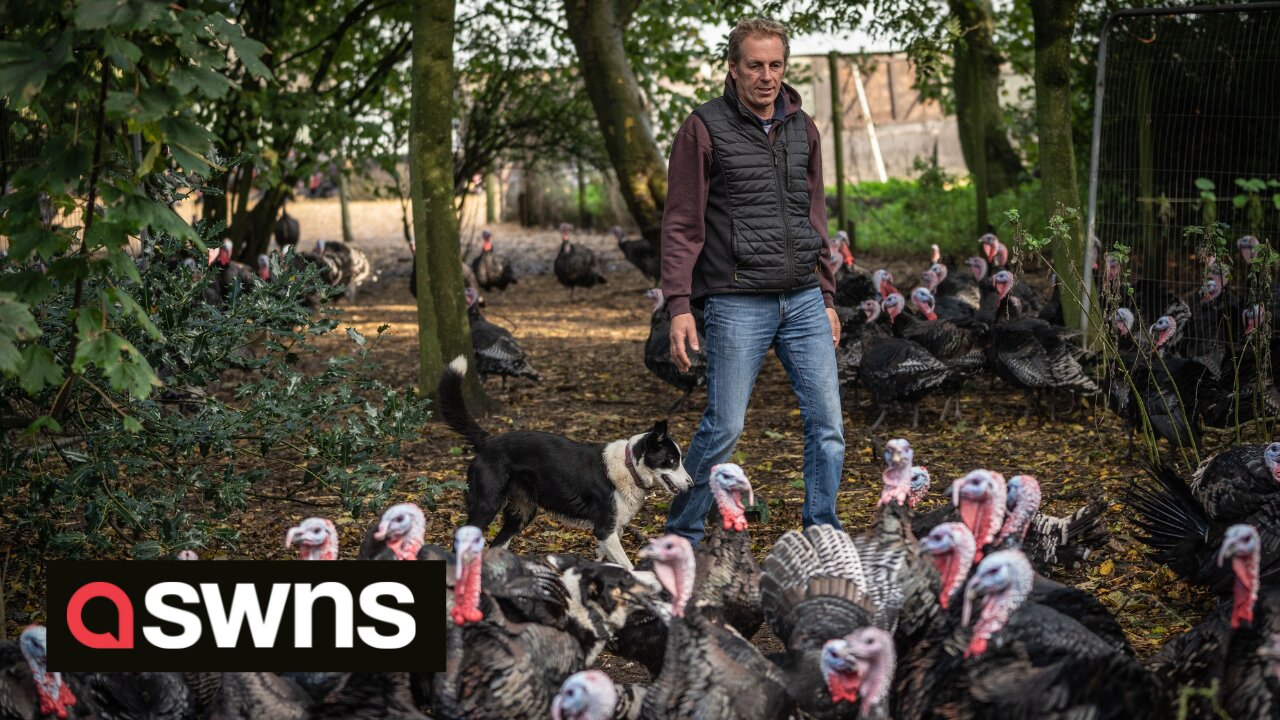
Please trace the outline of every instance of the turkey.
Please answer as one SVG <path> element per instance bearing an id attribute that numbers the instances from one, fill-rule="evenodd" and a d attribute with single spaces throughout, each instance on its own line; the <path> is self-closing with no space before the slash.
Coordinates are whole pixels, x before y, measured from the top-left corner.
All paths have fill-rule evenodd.
<path id="1" fill-rule="evenodd" d="M 868 300 L 879 300 L 879 290 L 872 278 L 867 273 L 851 270 L 838 281 L 833 297 L 834 303 L 839 307 L 856 307 L 862 302 Z"/>
<path id="2" fill-rule="evenodd" d="M 906 313 L 900 314 L 894 321 L 894 331 L 898 336 L 918 343 L 950 370 L 953 376 L 940 390 L 949 394 L 944 403 L 941 418 L 946 419 L 948 405 L 954 400 L 957 421 L 961 421 L 959 394 L 966 380 L 980 374 L 986 363 L 986 353 L 971 332 L 950 321 L 940 318 L 935 312 L 935 298 L 927 288 L 921 287 L 912 292 L 912 302 L 925 319 L 921 321 Z"/>
<path id="3" fill-rule="evenodd" d="M 1002 550 L 985 557 L 965 586 L 960 622 L 940 622 L 928 639 L 916 646 L 899 669 L 897 694 L 899 720 L 940 717 L 979 718 L 1169 718 L 1171 703 L 1160 683 L 1133 658 L 1113 648 L 1076 621 L 1052 609 L 1029 600 L 1035 580 L 1031 565 L 1019 550 Z"/>
<path id="4" fill-rule="evenodd" d="M 1216 552 L 1227 527 L 1238 522 L 1253 525 L 1261 540 L 1260 578 L 1264 584 L 1272 584 L 1280 580 L 1280 491 L 1280 442 L 1267 445 L 1244 445 L 1222 452 L 1203 463 L 1194 473 L 1190 485 L 1169 466 L 1155 465 L 1147 471 L 1154 483 L 1133 483 L 1127 490 L 1126 503 L 1133 512 L 1135 522 L 1144 532 L 1137 538 L 1146 545 L 1150 559 L 1165 564 L 1189 582 L 1210 587 L 1221 595 L 1230 591 L 1231 573 L 1216 565 Z"/>
<path id="5" fill-rule="evenodd" d="M 788 694 L 784 675 L 749 642 L 730 626 L 721 623 L 705 612 L 701 601 L 691 602 L 702 579 L 703 569 L 695 566 L 695 555 L 689 540 L 677 535 L 666 535 L 649 543 L 640 554 L 653 562 L 655 573 L 673 597 L 672 611 L 673 615 L 662 671 L 645 695 L 641 716 L 647 720 L 686 719 L 727 720 L 788 717 L 794 704 Z"/>
<path id="6" fill-rule="evenodd" d="M 1274 639 L 1280 631 L 1280 588 L 1260 586 L 1259 568 L 1264 545 L 1256 529 L 1246 523 L 1230 527 L 1223 533 L 1221 545 L 1214 562 L 1234 577 L 1232 597 L 1189 631 L 1169 641 L 1149 662 L 1153 672 L 1175 689 L 1191 686 L 1203 689 L 1217 687 L 1211 704 L 1202 692 L 1191 696 L 1189 717 L 1216 717 L 1215 705 L 1232 718 L 1280 718 L 1280 680 L 1275 671 Z"/>
<path id="7" fill-rule="evenodd" d="M 990 364 L 1000 378 L 1024 391 L 1028 396 L 1026 415 L 1040 408 L 1039 394 L 1046 391 L 1065 391 L 1077 394 L 1092 394 L 1098 391 L 1097 385 L 1086 375 L 1080 362 L 1083 352 L 1075 341 L 1081 331 L 1063 328 L 1034 317 L 1015 316 L 999 319 L 993 328 L 988 358 Z M 1003 305 L 1014 282 L 1012 275 L 1005 270 L 993 276 L 993 283 Z M 1020 304 L 1015 297 L 1009 304 L 1016 314 Z M 1053 403 L 1049 419 L 1053 419 Z"/>
<path id="8" fill-rule="evenodd" d="M 953 302 L 968 309 L 971 316 L 977 310 L 980 304 L 980 294 L 977 280 L 969 276 L 963 275 L 951 275 L 947 266 L 936 261 L 929 269 L 922 274 L 922 282 L 940 301 Z"/>
<path id="9" fill-rule="evenodd" d="M 481 313 L 478 304 L 478 296 L 474 290 L 466 289 L 471 339 L 478 373 L 483 382 L 493 375 L 501 376 L 504 389 L 508 377 L 524 377 L 537 382 L 541 382 L 541 375 L 530 365 L 525 354 L 509 331 L 486 320 Z"/>
<path id="10" fill-rule="evenodd" d="M 608 281 L 600 271 L 595 253 L 588 248 L 573 244 L 569 239 L 569 233 L 572 229 L 571 225 L 565 223 L 560 226 L 562 241 L 557 257 L 554 262 L 554 272 L 559 282 L 570 289 L 570 300 L 574 300 L 575 292 L 578 287 L 589 288 L 602 284 Z"/>
<path id="11" fill-rule="evenodd" d="M 475 283 L 481 288 L 487 291 L 495 289 L 505 291 L 509 285 L 518 283 L 511 265 L 504 256 L 494 254 L 490 231 L 486 230 L 482 232 L 482 247 L 481 252 L 473 261 L 471 266 Z"/>
<path id="12" fill-rule="evenodd" d="M 671 358 L 670 335 L 671 322 L 661 288 L 646 291 L 645 296 L 653 300 L 653 308 L 650 320 L 650 328 L 644 351 L 644 361 L 646 368 L 658 378 L 683 391 L 683 395 L 668 409 L 669 413 L 683 409 L 695 387 L 704 387 L 706 382 L 706 369 L 704 323 L 701 310 L 692 307 L 698 339 L 699 351 L 685 348 L 691 364 L 689 371 L 681 372 Z"/>
<path id="13" fill-rule="evenodd" d="M 869 390 L 882 413 L 868 429 L 873 430 L 879 427 L 893 404 L 904 403 L 911 407 L 913 414 L 912 428 L 918 427 L 919 400 L 955 381 L 954 373 L 919 344 L 909 340 L 883 335 L 881 326 L 870 322 L 864 326 L 862 340 L 862 356 L 858 371 L 859 378 L 863 386 Z M 892 323 L 902 309 L 903 302 L 901 294 L 889 294 L 883 303 L 883 310 Z"/>
<path id="14" fill-rule="evenodd" d="M 551 707 L 551 720 L 638 720 L 646 689 L 644 685 L 628 684 L 620 687 L 615 685 L 611 678 L 601 670 L 589 670 L 576 673 L 565 680 Z"/>
<path id="15" fill-rule="evenodd" d="M 282 720 L 305 720 L 310 718 L 315 701 L 305 690 L 292 680 L 270 672 L 227 672 L 223 673 L 183 673 L 188 685 L 197 697 L 197 716 L 212 718 L 278 718 Z M 204 693 L 210 694 L 207 701 L 201 701 Z"/>
<path id="16" fill-rule="evenodd" d="M 343 288 L 349 302 L 353 302 L 360 286 L 367 282 L 376 282 L 378 278 L 364 252 L 342 241 L 330 240 L 318 240 L 314 252 L 329 269 L 327 280 L 332 286 Z"/>
<path id="17" fill-rule="evenodd" d="M 76 708 L 81 714 L 93 709 L 93 717 L 126 720 L 184 720 L 195 716 L 194 700 L 181 672 L 67 672 L 62 675 L 74 689 L 77 700 Z"/>
<path id="18" fill-rule="evenodd" d="M 253 269 L 246 265 L 232 260 L 233 245 L 231 240 L 227 238 L 210 258 L 210 268 L 217 268 L 218 274 L 215 279 L 220 300 L 225 303 L 232 302 L 241 295 L 252 291 L 258 275 Z"/>
<path id="19" fill-rule="evenodd" d="M 286 532 L 285 549 L 292 548 L 295 543 L 299 545 L 299 560 L 336 560 L 338 553 L 338 537 L 336 528 L 333 522 L 325 518 L 312 517 L 304 520 L 297 526 L 291 528 Z"/>
<path id="20" fill-rule="evenodd" d="M 300 227 L 297 219 L 287 213 L 287 209 L 282 204 L 281 215 L 274 226 L 274 239 L 281 250 L 286 247 L 296 247 L 300 239 Z"/>
<path id="21" fill-rule="evenodd" d="M 714 503 L 707 519 L 708 529 L 697 551 L 700 580 L 696 599 L 708 613 L 713 606 L 721 613 L 724 620 L 745 638 L 753 637 L 764 621 L 760 595 L 760 571 L 753 556 L 744 507 L 755 505 L 752 487 L 741 467 L 733 462 L 712 466 L 708 477 Z"/>
<path id="22" fill-rule="evenodd" d="M 624 229 L 620 226 L 612 226 L 611 233 L 616 237 L 620 250 L 626 259 L 646 277 L 656 284 L 661 278 L 661 257 L 655 253 L 649 243 L 645 239 L 633 240 L 626 240 Z"/>
<path id="23" fill-rule="evenodd" d="M 1191 316 L 1191 308 L 1162 284 L 1148 279 L 1140 279 L 1130 282 L 1123 277 L 1123 260 L 1114 254 L 1108 254 L 1105 262 L 1106 268 L 1103 283 L 1104 298 L 1112 300 L 1117 310 L 1123 309 L 1129 313 L 1131 326 L 1135 321 L 1138 327 L 1146 327 L 1160 316 L 1171 315 L 1177 322 L 1179 328 L 1186 327 Z M 1171 338 L 1170 346 L 1179 346 L 1181 339 L 1181 333 Z"/>
<path id="24" fill-rule="evenodd" d="M 1178 328 L 1176 322 L 1171 316 L 1162 316 L 1148 329 L 1153 344 L 1150 352 L 1117 358 L 1129 369 L 1120 386 L 1109 390 L 1110 396 L 1123 395 L 1127 389 L 1129 398 L 1112 404 L 1126 411 L 1125 420 L 1132 430 L 1143 426 L 1143 415 L 1157 438 L 1165 438 L 1172 446 L 1199 448 L 1204 417 L 1219 412 L 1215 409 L 1226 402 L 1226 396 L 1217 385 L 1209 368 L 1198 361 L 1166 355 L 1163 351 Z"/>
<path id="25" fill-rule="evenodd" d="M 885 704 L 892 674 L 892 636 L 880 628 L 881 659 L 890 659 L 890 663 L 876 662 L 873 667 L 850 662 L 849 652 L 861 646 L 856 640 L 878 619 L 882 625 L 893 621 L 878 609 L 864 590 L 866 580 L 856 545 L 847 534 L 828 525 L 807 527 L 803 533 L 791 529 L 776 542 L 764 562 L 761 581 L 762 602 L 771 627 L 786 649 L 780 664 L 793 698 L 807 717 L 824 718 L 855 717 L 860 703 L 866 709 Z"/>
<path id="26" fill-rule="evenodd" d="M 1269 336 L 1259 330 L 1264 327 L 1266 311 L 1262 304 L 1254 304 L 1242 310 L 1243 337 L 1231 348 L 1220 384 L 1224 389 L 1224 393 L 1217 402 L 1211 403 L 1205 414 L 1205 425 L 1217 428 L 1233 428 L 1256 419 L 1280 416 L 1280 394 L 1275 386 L 1274 366 L 1279 336 Z"/>
<path id="27" fill-rule="evenodd" d="M 922 274 L 922 285 L 912 292 L 911 299 L 916 310 L 922 316 L 932 320 L 940 319 L 966 325 L 971 323 L 979 307 L 980 297 L 976 287 L 973 287 L 973 305 L 953 295 L 935 294 L 933 290 L 938 285 L 934 271 L 930 270 Z M 928 294 L 927 311 L 922 305 L 925 299 L 923 294 Z"/>
<path id="28" fill-rule="evenodd" d="M 1095 500 L 1062 519 L 1039 512 L 1040 488 L 1034 477 L 1026 475 L 1015 476 L 1006 482 L 1000 473 L 987 470 L 974 470 L 952 484 L 952 492 L 955 503 L 915 517 L 912 522 L 915 535 L 925 536 L 940 523 L 962 519 L 959 508 L 963 506 L 968 513 L 964 520 L 976 534 L 985 539 L 977 547 L 978 551 L 997 549 L 1013 534 L 1023 537 L 1020 546 L 1038 572 L 1049 573 L 1056 566 L 1070 567 L 1090 556 L 1092 551 L 1105 545 L 1109 538 L 1102 516 L 1106 508 L 1105 500 Z"/>
<path id="29" fill-rule="evenodd" d="M 371 524 L 367 530 L 357 557 L 360 560 L 443 560 L 442 549 L 424 545 L 426 521 L 421 508 L 413 503 L 400 503 L 387 508 L 376 523 Z"/>
<path id="30" fill-rule="evenodd" d="M 1095 499 L 1067 516 L 1059 518 L 1040 511 L 1041 491 L 1037 478 L 1030 475 L 1015 475 L 1006 482 L 1006 518 L 996 541 L 997 546 L 1005 547 L 1002 543 L 1012 536 L 1021 535 L 1019 545 L 1038 572 L 1047 573 L 1051 567 L 1071 568 L 1089 558 L 1093 551 L 1105 547 L 1110 538 L 1103 516 L 1107 508 L 1106 499 Z"/>
<path id="31" fill-rule="evenodd" d="M 882 474 L 882 489 L 876 519 L 864 534 L 853 539 L 865 573 L 865 589 L 877 606 L 877 623 L 894 632 L 900 652 L 921 639 L 938 612 L 939 577 L 931 562 L 922 554 L 910 524 L 914 452 L 907 440 L 899 438 L 886 441 L 883 455 L 886 467 Z M 895 622 L 885 625 L 881 618 L 894 618 Z"/>
<path id="32" fill-rule="evenodd" d="M 353 672 L 346 677 L 342 686 L 326 697 L 310 715 L 310 720 L 429 720 L 417 707 L 411 689 L 409 672 Z"/>
<path id="33" fill-rule="evenodd" d="M 62 673 L 47 671 L 47 655 L 46 628 L 34 625 L 24 629 L 16 644 L 8 641 L 0 641 L 0 717 L 26 720 L 50 716 L 61 718 L 90 717 L 93 713 L 91 708 L 83 707 Z"/>
<path id="34" fill-rule="evenodd" d="M 1218 272 L 1210 271 L 1199 292 L 1199 299 L 1191 302 L 1191 315 L 1186 327 L 1185 340 L 1180 350 L 1182 355 L 1206 367 L 1215 379 L 1221 378 L 1227 358 L 1227 347 L 1232 337 L 1238 337 L 1239 333 L 1232 334 L 1231 321 L 1237 314 L 1229 296 L 1225 292 L 1226 278 Z"/>
<path id="35" fill-rule="evenodd" d="M 860 370 L 864 348 L 863 339 L 865 326 L 876 323 L 881 313 L 881 304 L 874 300 L 867 300 L 862 302 L 856 310 L 848 314 L 841 314 L 842 329 L 840 343 L 836 350 L 836 356 L 838 376 L 842 387 L 851 387 L 856 390 L 859 386 Z M 885 336 L 885 329 L 881 325 L 873 331 Z M 840 313 L 842 309 L 838 306 L 836 311 Z"/>
<path id="36" fill-rule="evenodd" d="M 432 678 L 432 713 L 449 718 L 493 717 L 498 718 L 547 717 L 563 680 L 582 668 L 588 659 L 587 649 L 579 638 L 566 631 L 536 622 L 522 622 L 509 617 L 500 605 L 484 591 L 482 565 L 485 540 L 481 529 L 465 525 L 455 533 L 456 582 L 449 596 L 446 638 L 446 669 Z"/>
<path id="37" fill-rule="evenodd" d="M 1008 266 L 1008 249 L 993 233 L 986 233 L 979 238 L 980 250 L 987 263 L 991 266 L 994 273 Z"/>

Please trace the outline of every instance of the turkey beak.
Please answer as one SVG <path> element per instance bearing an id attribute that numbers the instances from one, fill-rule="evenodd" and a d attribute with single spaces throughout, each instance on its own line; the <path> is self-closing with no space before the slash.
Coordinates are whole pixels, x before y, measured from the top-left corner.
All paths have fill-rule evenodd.
<path id="1" fill-rule="evenodd" d="M 1234 556 L 1235 545 L 1236 545 L 1235 541 L 1232 539 L 1223 543 L 1216 556 L 1216 563 L 1218 567 L 1222 567 L 1229 558 Z"/>

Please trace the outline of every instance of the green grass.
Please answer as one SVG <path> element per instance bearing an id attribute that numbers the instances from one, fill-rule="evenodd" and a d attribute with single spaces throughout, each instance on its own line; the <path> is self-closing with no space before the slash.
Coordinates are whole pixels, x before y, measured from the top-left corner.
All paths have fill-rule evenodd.
<path id="1" fill-rule="evenodd" d="M 846 200 L 849 216 L 856 225 L 855 253 L 873 252 L 879 255 L 902 256 L 928 253 L 932 244 L 937 244 L 943 252 L 965 257 L 976 252 L 976 203 L 973 189 L 967 179 L 957 180 L 929 170 L 918 180 L 890 180 L 886 182 L 865 182 L 846 186 Z M 1042 229 L 1045 224 L 1039 193 L 1039 181 L 1032 181 L 998 195 L 988 202 L 989 220 L 1007 245 L 1012 239 L 1012 228 L 1005 219 L 1005 211 L 1016 208 L 1020 211 L 1025 227 L 1034 231 Z M 835 212 L 829 219 L 831 233 L 836 230 Z M 826 189 L 828 197 L 835 196 L 835 187 Z"/>

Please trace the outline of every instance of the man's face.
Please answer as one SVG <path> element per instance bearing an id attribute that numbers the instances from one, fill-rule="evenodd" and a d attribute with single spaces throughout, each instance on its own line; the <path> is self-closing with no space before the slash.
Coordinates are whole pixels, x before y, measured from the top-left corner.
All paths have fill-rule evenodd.
<path id="1" fill-rule="evenodd" d="M 781 89 L 785 67 L 783 40 L 776 35 L 744 37 L 741 48 L 741 57 L 739 61 L 729 63 L 730 76 L 734 81 L 738 95 L 746 107 L 762 118 L 771 117 L 776 98 Z"/>

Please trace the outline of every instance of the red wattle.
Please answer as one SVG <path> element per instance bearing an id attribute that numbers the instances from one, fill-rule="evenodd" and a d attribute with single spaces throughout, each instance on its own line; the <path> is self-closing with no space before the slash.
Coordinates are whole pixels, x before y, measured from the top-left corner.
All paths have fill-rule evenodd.
<path id="1" fill-rule="evenodd" d="M 827 681 L 828 688 L 834 702 L 838 703 L 842 702 L 857 703 L 859 699 L 859 693 L 861 682 L 861 676 L 855 673 L 843 672 L 833 672 L 828 676 Z"/>
<path id="2" fill-rule="evenodd" d="M 986 651 L 988 644 L 987 638 L 979 636 L 974 636 L 971 641 L 964 654 L 965 658 L 977 657 L 982 655 Z"/>

